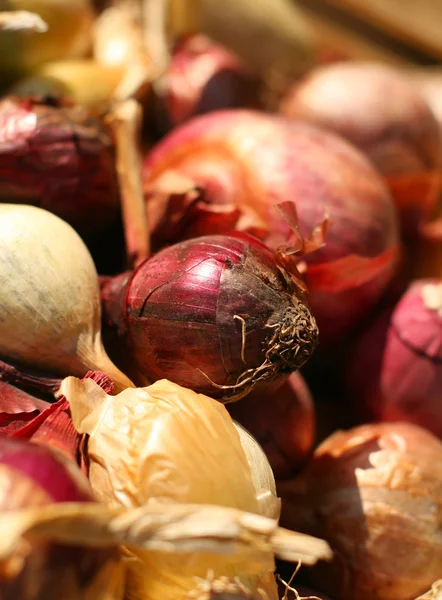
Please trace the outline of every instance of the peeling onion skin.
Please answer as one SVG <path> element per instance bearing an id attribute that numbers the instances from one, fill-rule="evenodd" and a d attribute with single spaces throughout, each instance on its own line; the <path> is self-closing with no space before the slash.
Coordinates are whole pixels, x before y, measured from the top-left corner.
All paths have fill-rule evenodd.
<path id="1" fill-rule="evenodd" d="M 424 427 L 442 439 L 442 281 L 438 279 L 425 279 L 416 281 L 410 285 L 396 306 L 381 313 L 362 335 L 358 339 L 351 352 L 352 358 L 348 369 L 347 382 L 349 397 L 359 404 L 359 412 L 364 419 L 384 421 L 408 421 Z M 427 304 L 425 293 L 435 293 L 435 305 Z"/>
<path id="2" fill-rule="evenodd" d="M 279 484 L 278 491 L 282 499 L 282 525 L 321 536 L 329 542 L 335 554 L 333 562 L 319 564 L 311 573 L 312 582 L 332 596 L 341 600 L 413 600 L 420 594 L 426 591 L 442 572 L 442 538 L 440 534 L 442 509 L 442 442 L 425 430 L 408 423 L 383 423 L 361 426 L 348 431 L 338 431 L 319 446 L 310 463 L 297 479 Z"/>
<path id="3" fill-rule="evenodd" d="M 255 238 L 246 234 L 236 233 L 229 236 L 208 236 L 180 243 L 165 249 L 140 265 L 128 281 L 126 276 L 119 276 L 115 286 L 105 286 L 104 317 L 108 324 L 114 322 L 124 344 L 141 376 L 141 383 L 165 379 L 223 401 L 237 400 L 259 385 L 274 380 L 299 368 L 310 356 L 317 344 L 318 332 L 315 321 L 288 274 L 278 267 L 272 251 Z M 245 331 L 245 341 L 243 345 L 243 326 Z M 119 302 L 115 300 L 115 294 L 119 294 Z"/>
<path id="4" fill-rule="evenodd" d="M 33 204 L 54 213 L 68 222 L 82 234 L 90 234 L 103 228 L 116 220 L 118 207 L 118 194 L 112 141 L 103 125 L 86 109 L 69 101 L 47 97 L 34 97 L 22 98 L 10 96 L 0 100 L 0 201 Z"/>
<path id="5" fill-rule="evenodd" d="M 440 189 L 441 137 L 438 124 L 432 111 L 426 101 L 407 76 L 387 65 L 365 62 L 344 62 L 318 68 L 293 87 L 281 104 L 281 113 L 290 118 L 302 119 L 340 134 L 366 153 L 385 179 L 394 198 L 401 217 L 404 234 L 416 234 L 418 225 L 433 217 Z"/>
<path id="6" fill-rule="evenodd" d="M 228 406 L 231 416 L 246 428 L 257 440 L 263 449 L 269 461 L 276 478 L 286 478 L 292 476 L 306 460 L 312 451 L 315 440 L 315 410 L 312 397 L 305 381 L 300 372 L 294 372 L 286 380 L 278 383 L 278 387 L 264 387 L 252 392 L 240 402 L 234 403 Z"/>
<path id="7" fill-rule="evenodd" d="M 163 133 L 172 129 L 193 116 L 224 108 L 249 107 L 258 107 L 259 81 L 249 74 L 246 67 L 238 57 L 222 46 L 212 41 L 204 35 L 193 35 L 182 40 L 177 46 L 172 56 L 168 69 L 161 79 L 160 89 L 157 93 L 157 116 L 156 125 L 160 127 Z"/>
<path id="8" fill-rule="evenodd" d="M 24 564 L 18 575 L 12 576 L 7 568 L 0 571 L 0 600 L 57 600 L 61 597 L 71 600 L 81 599 L 93 600 L 88 588 L 102 573 L 117 567 L 118 555 L 113 549 L 89 549 L 39 541 L 29 541 L 32 545 L 28 554 L 24 556 Z M 46 505 L 58 502 L 90 502 L 94 501 L 91 489 L 86 478 L 78 469 L 76 465 L 51 449 L 31 442 L 19 441 L 0 437 L 0 511 L 5 512 Z M 96 587 L 94 592 L 96 600 L 118 600 L 116 596 L 110 596 L 106 588 L 107 580 L 103 578 L 101 592 L 98 596 Z"/>
<path id="9" fill-rule="evenodd" d="M 195 118 L 170 133 L 146 157 L 144 168 L 145 191 L 153 244 L 155 248 L 196 236 L 240 230 L 257 236 L 273 249 L 285 244 L 291 232 L 288 223 L 275 205 L 289 200 L 296 203 L 301 233 L 305 238 L 329 213 L 330 221 L 324 247 L 302 258 L 307 262 L 306 282 L 310 292 L 309 301 L 321 332 L 321 344 L 337 338 L 354 325 L 375 305 L 395 272 L 399 253 L 397 217 L 392 200 L 382 180 L 362 154 L 339 137 L 308 124 L 290 122 L 280 117 L 249 110 L 231 110 L 217 112 Z M 164 192 L 164 177 L 171 172 L 189 180 L 196 186 L 198 196 Z"/>

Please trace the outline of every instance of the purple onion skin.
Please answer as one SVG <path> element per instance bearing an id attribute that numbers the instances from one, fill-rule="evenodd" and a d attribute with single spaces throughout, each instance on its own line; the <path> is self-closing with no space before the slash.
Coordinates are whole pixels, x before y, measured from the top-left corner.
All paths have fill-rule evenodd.
<path id="1" fill-rule="evenodd" d="M 4 512 L 62 502 L 93 502 L 94 500 L 88 481 L 75 464 L 50 448 L 35 443 L 15 440 L 0 437 L 0 510 Z M 31 552 L 27 555 L 22 571 L 12 579 L 6 572 L 0 572 L 0 600 L 57 600 L 62 597 L 68 600 L 76 600 L 94 579 L 102 568 L 108 568 L 110 562 L 116 561 L 116 555 L 113 550 L 103 549 L 92 550 L 79 547 L 71 547 L 47 542 L 33 542 Z M 107 597 L 103 588 L 103 596 L 99 596 L 97 600 Z"/>
<path id="2" fill-rule="evenodd" d="M 239 399 L 256 386 L 290 373 L 302 365 L 310 356 L 316 346 L 318 334 L 316 324 L 306 304 L 289 275 L 277 266 L 273 252 L 258 240 L 246 234 L 236 233 L 230 236 L 208 236 L 180 243 L 163 250 L 140 266 L 133 274 L 122 293 L 123 312 L 120 331 L 137 369 L 146 382 L 166 378 L 183 386 L 224 401 Z M 115 313 L 115 304 L 108 299 L 107 303 Z"/>
<path id="3" fill-rule="evenodd" d="M 103 125 L 83 107 L 64 100 L 49 98 L 21 98 L 10 96 L 0 101 L 0 200 L 11 202 L 22 202 L 39 206 L 59 216 L 68 222 L 82 234 L 89 234 L 101 230 L 116 220 L 118 203 L 117 183 L 112 142 Z"/>
<path id="4" fill-rule="evenodd" d="M 174 51 L 169 67 L 162 79 L 161 92 L 157 100 L 157 125 L 163 133 L 168 131 L 192 117 L 201 114 L 224 108 L 259 107 L 259 81 L 250 75 L 241 60 L 225 48 L 202 35 L 193 35 L 181 41 Z"/>
<path id="5" fill-rule="evenodd" d="M 383 312 L 362 336 L 358 340 L 352 352 L 352 360 L 349 368 L 348 383 L 349 396 L 359 405 L 360 418 L 384 421 L 406 421 L 422 426 L 442 439 L 442 316 L 435 310 L 427 308 L 422 296 L 422 290 L 428 285 L 440 285 L 440 280 L 434 279 L 416 280 L 410 285 L 396 306 Z"/>

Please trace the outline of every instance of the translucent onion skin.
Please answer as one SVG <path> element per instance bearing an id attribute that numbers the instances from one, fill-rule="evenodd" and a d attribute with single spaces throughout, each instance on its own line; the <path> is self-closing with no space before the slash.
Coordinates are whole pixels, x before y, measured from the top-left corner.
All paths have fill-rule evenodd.
<path id="1" fill-rule="evenodd" d="M 61 502 L 92 502 L 93 498 L 88 481 L 73 463 L 47 447 L 34 443 L 8 439 L 0 436 L 0 512 L 11 511 Z M 92 583 L 102 568 L 109 569 L 109 564 L 116 560 L 116 554 L 112 550 L 98 549 L 93 551 L 78 547 L 69 547 L 51 543 L 33 542 L 29 540 L 32 545 L 28 554 L 24 556 L 24 564 L 19 574 L 13 577 L 5 568 L 0 574 L 0 596 L 2 600 L 55 600 L 61 597 L 71 600 L 79 598 L 91 598 L 87 593 L 88 585 Z M 104 585 L 97 600 L 105 600 L 109 597 Z"/>
<path id="2" fill-rule="evenodd" d="M 144 381 L 165 379 L 223 401 L 236 400 L 250 392 L 254 387 L 294 371 L 308 360 L 316 345 L 318 334 L 316 323 L 290 275 L 278 266 L 273 253 L 257 239 L 247 234 L 236 233 L 229 236 L 208 236 L 180 243 L 163 250 L 137 268 L 127 282 L 127 275 L 119 278 L 122 288 L 107 285 L 107 290 L 120 294 L 120 315 L 113 294 L 108 294 L 104 303 L 104 319 L 116 323 L 125 345 Z"/>
<path id="3" fill-rule="evenodd" d="M 313 400 L 307 385 L 302 376 L 299 372 L 295 372 L 282 382 L 274 389 L 260 389 L 251 393 L 240 402 L 234 403 L 229 406 L 230 415 L 244 426 L 258 441 L 266 454 L 276 478 L 286 478 L 293 475 L 305 461 L 313 449 L 315 438 L 315 413 Z"/>
<path id="4" fill-rule="evenodd" d="M 335 554 L 333 562 L 320 564 L 312 570 L 312 582 L 334 597 L 344 600 L 412 600 L 429 588 L 442 572 L 442 540 L 440 535 L 442 507 L 442 443 L 430 433 L 414 425 L 405 423 L 384 423 L 361 426 L 346 432 L 338 431 L 319 446 L 311 462 L 296 480 L 281 483 L 278 490 L 282 499 L 282 524 L 324 537 L 330 544 Z"/>
<path id="5" fill-rule="evenodd" d="M 442 281 L 437 279 L 416 280 L 410 285 L 396 306 L 380 314 L 357 341 L 352 351 L 352 358 L 348 371 L 348 386 L 350 398 L 359 404 L 359 411 L 365 419 L 385 421 L 408 421 L 426 428 L 442 439 Z"/>
<path id="6" fill-rule="evenodd" d="M 8 202 L 34 204 L 59 216 L 71 224 L 81 233 L 89 233 L 103 228 L 116 218 L 118 202 L 117 186 L 112 142 L 103 125 L 84 108 L 69 101 L 47 97 L 34 97 L 22 98 L 10 96 L 0 101 L 0 200 Z"/>
<path id="7" fill-rule="evenodd" d="M 281 112 L 288 117 L 305 120 L 340 134 L 366 153 L 386 180 L 401 215 L 404 232 L 408 234 L 416 233 L 417 226 L 433 216 L 440 188 L 441 138 L 438 124 L 428 104 L 407 76 L 387 65 L 361 62 L 345 62 L 317 68 L 298 84 L 295 84 L 282 103 Z"/>
<path id="8" fill-rule="evenodd" d="M 215 112 L 193 119 L 170 133 L 146 156 L 144 173 L 146 198 L 154 247 L 203 234 L 223 233 L 235 229 L 249 232 L 259 237 L 272 249 L 286 243 L 291 231 L 286 219 L 275 205 L 289 200 L 296 203 L 301 232 L 305 238 L 329 213 L 330 221 L 324 247 L 303 258 L 307 263 L 306 281 L 310 292 L 310 303 L 321 332 L 321 342 L 329 341 L 352 327 L 378 300 L 395 271 L 398 254 L 397 218 L 391 197 L 377 173 L 361 153 L 336 136 L 307 124 L 289 122 L 282 118 L 253 111 L 232 110 Z M 172 174 L 181 176 L 182 182 L 189 181 L 189 188 L 174 189 L 166 179 Z"/>
<path id="9" fill-rule="evenodd" d="M 193 116 L 224 108 L 249 107 L 258 107 L 259 81 L 249 74 L 246 67 L 238 57 L 222 46 L 212 41 L 204 35 L 193 35 L 184 39 L 177 45 L 168 68 L 161 81 L 161 86 L 157 96 L 157 115 L 163 132 L 170 130 Z"/>

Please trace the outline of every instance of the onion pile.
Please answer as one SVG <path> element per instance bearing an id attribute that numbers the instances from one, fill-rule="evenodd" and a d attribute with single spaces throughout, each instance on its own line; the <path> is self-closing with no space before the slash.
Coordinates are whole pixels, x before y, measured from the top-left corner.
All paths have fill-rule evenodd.
<path id="1" fill-rule="evenodd" d="M 163 250 L 142 264 L 129 276 L 120 276 L 114 286 L 109 282 L 103 289 L 105 319 L 115 319 L 114 324 L 142 382 L 155 381 L 164 378 L 226 402 L 239 399 L 256 387 L 296 370 L 308 360 L 317 343 L 317 326 L 309 310 L 301 288 L 297 287 L 296 267 L 290 272 L 277 262 L 274 253 L 253 236 L 238 233 L 227 236 L 210 236 L 184 242 Z"/>
<path id="2" fill-rule="evenodd" d="M 173 131 L 148 154 L 145 164 L 145 190 L 153 243 L 156 247 L 182 239 L 210 233 L 223 233 L 233 229 L 245 231 L 262 238 L 272 249 L 287 244 L 291 229 L 292 218 L 276 206 L 281 203 L 295 202 L 301 234 L 306 238 L 328 215 L 330 222 L 325 238 L 325 246 L 303 257 L 306 264 L 306 280 L 310 293 L 310 303 L 321 330 L 321 340 L 325 342 L 347 331 L 374 306 L 395 272 L 398 254 L 397 222 L 392 201 L 380 178 L 365 158 L 344 141 L 333 135 L 302 123 L 291 124 L 284 119 L 255 112 L 238 110 L 217 112 L 197 118 Z"/>
<path id="3" fill-rule="evenodd" d="M 404 230 L 408 234 L 416 232 L 419 225 L 435 215 L 435 210 L 440 188 L 441 138 L 437 121 L 424 98 L 405 75 L 391 67 L 375 63 L 343 62 L 315 69 L 300 83 L 295 85 L 283 102 L 281 112 L 286 116 L 305 120 L 340 134 L 366 153 L 384 177 L 390 189 L 400 213 Z"/>

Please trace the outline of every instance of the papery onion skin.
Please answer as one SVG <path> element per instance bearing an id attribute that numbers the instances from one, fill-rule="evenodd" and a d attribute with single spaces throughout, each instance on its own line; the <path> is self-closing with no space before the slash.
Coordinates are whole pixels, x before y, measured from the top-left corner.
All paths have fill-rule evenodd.
<path id="1" fill-rule="evenodd" d="M 319 446 L 311 462 L 296 480 L 280 483 L 278 490 L 282 498 L 282 524 L 312 534 L 319 534 L 329 542 L 336 556 L 331 563 L 319 565 L 312 570 L 312 581 L 334 597 L 344 600 L 412 600 L 428 589 L 442 571 L 442 540 L 440 536 L 442 499 L 442 442 L 425 430 L 408 423 L 382 423 L 362 426 L 345 432 L 339 430 Z"/>
<path id="2" fill-rule="evenodd" d="M 442 439 L 442 281 L 438 279 L 422 279 L 412 283 L 395 306 L 387 309 L 377 317 L 357 340 L 351 352 L 351 361 L 347 371 L 347 382 L 350 401 L 357 404 L 356 409 L 364 419 L 387 421 L 408 421 L 426 428 Z M 428 293 L 433 294 L 436 304 L 431 304 L 427 299 Z"/>
<path id="3" fill-rule="evenodd" d="M 238 400 L 256 386 L 294 371 L 307 361 L 316 346 L 318 335 L 317 326 L 303 298 L 297 295 L 297 290 L 289 275 L 279 268 L 271 251 L 257 239 L 247 234 L 235 233 L 230 236 L 208 236 L 180 243 L 163 250 L 137 268 L 121 293 L 122 317 L 119 323 L 120 333 L 139 373 L 148 381 L 166 379 L 223 401 Z"/>
<path id="4" fill-rule="evenodd" d="M 228 408 L 231 416 L 242 424 L 257 440 L 262 447 L 269 461 L 276 478 L 286 478 L 293 475 L 305 461 L 312 451 L 315 439 L 315 410 L 312 397 L 305 381 L 299 372 L 295 372 L 284 381 L 280 382 L 275 386 L 253 391 L 245 398 L 239 402 L 231 404 Z"/>
<path id="5" fill-rule="evenodd" d="M 186 38 L 180 41 L 174 51 L 168 68 L 161 80 L 157 94 L 157 121 L 160 120 L 162 130 L 167 131 L 196 115 L 224 108 L 249 107 L 259 107 L 259 81 L 248 73 L 247 68 L 238 57 L 222 46 L 212 41 L 206 36 L 198 34 Z"/>
<path id="6" fill-rule="evenodd" d="M 398 255 L 397 216 L 390 196 L 379 176 L 362 154 L 335 135 L 303 123 L 292 123 L 282 118 L 253 111 L 231 110 L 216 112 L 196 118 L 176 129 L 162 140 L 146 157 L 144 174 L 146 199 L 154 247 L 201 235 L 226 232 L 236 229 L 255 234 L 273 249 L 286 242 L 291 231 L 287 221 L 275 205 L 289 200 L 296 203 L 301 233 L 305 237 L 329 214 L 330 220 L 324 247 L 302 258 L 307 262 L 306 282 L 310 292 L 309 301 L 320 328 L 322 344 L 337 337 L 350 328 L 374 306 L 395 272 Z M 176 184 L 176 177 L 171 181 L 171 175 L 180 175 L 182 190 Z M 190 183 L 187 192 L 184 185 L 186 180 Z"/>
<path id="7" fill-rule="evenodd" d="M 86 600 L 93 600 L 87 588 L 106 571 L 117 567 L 118 554 L 112 550 L 98 549 L 91 550 L 78 547 L 71 547 L 48 542 L 27 540 L 32 544 L 23 558 L 24 562 L 18 574 L 13 576 L 6 568 L 0 572 L 0 596 L 2 600 L 55 600 L 61 597 L 71 600 L 82 598 Z M 18 441 L 0 437 L 0 512 L 12 511 L 61 502 L 93 502 L 94 498 L 87 479 L 70 460 L 66 460 L 61 454 L 47 447 L 30 442 Z M 119 600 L 118 596 L 108 596 L 107 580 L 102 580 L 103 584 L 99 596 L 94 585 L 94 597 L 98 600 Z"/>
<path id="8" fill-rule="evenodd" d="M 367 62 L 345 62 L 317 68 L 302 81 L 295 85 L 283 102 L 280 112 L 289 117 L 305 120 L 340 134 L 367 154 L 387 182 L 401 216 L 403 228 L 406 234 L 416 234 L 418 225 L 433 217 L 440 187 L 441 137 L 437 121 L 424 98 L 404 74 L 390 66 Z"/>
<path id="9" fill-rule="evenodd" d="M 56 214 L 74 226 L 79 232 L 87 234 L 100 229 L 115 220 L 117 213 L 118 198 L 113 146 L 111 139 L 103 125 L 83 107 L 70 101 L 48 97 L 34 97 L 22 98 L 11 96 L 0 101 L 0 197 L 2 201 L 35 204 Z"/>

